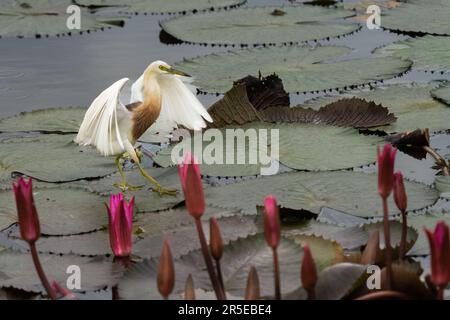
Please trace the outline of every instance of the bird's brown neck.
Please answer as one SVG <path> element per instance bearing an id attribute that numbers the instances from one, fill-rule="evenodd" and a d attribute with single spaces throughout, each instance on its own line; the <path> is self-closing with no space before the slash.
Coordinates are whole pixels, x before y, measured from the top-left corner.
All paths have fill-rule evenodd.
<path id="1" fill-rule="evenodd" d="M 135 143 L 156 120 L 159 116 L 161 109 L 161 91 L 155 76 L 146 73 L 144 76 L 144 83 L 143 92 L 144 100 L 142 103 L 132 110 L 133 115 L 132 116 L 133 127 L 131 133 L 132 137 L 130 137 L 133 144 Z"/>

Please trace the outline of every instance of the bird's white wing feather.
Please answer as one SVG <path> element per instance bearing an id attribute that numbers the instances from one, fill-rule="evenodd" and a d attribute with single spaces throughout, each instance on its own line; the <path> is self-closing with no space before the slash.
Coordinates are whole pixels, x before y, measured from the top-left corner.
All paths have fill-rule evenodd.
<path id="1" fill-rule="evenodd" d="M 77 136 L 74 141 L 81 145 L 94 145 L 103 155 L 107 156 L 120 154 L 126 150 L 129 143 L 127 136 L 131 123 L 131 114 L 120 101 L 120 91 L 129 79 L 123 78 L 113 84 L 102 92 L 92 103 L 86 113 L 83 121 L 81 125 Z"/>
<path id="2" fill-rule="evenodd" d="M 165 126 L 170 125 L 174 127 L 181 125 L 192 130 L 200 130 L 206 127 L 205 121 L 212 122 L 212 118 L 193 92 L 189 88 L 178 76 L 162 76 L 157 80 L 160 86 L 162 99 L 162 106 L 160 115 L 154 126 L 158 126 L 162 124 Z"/>
<path id="3" fill-rule="evenodd" d="M 131 89 L 131 93 L 130 104 L 137 102 L 141 102 L 144 100 L 143 95 L 143 83 L 144 75 L 141 75 L 132 85 Z"/>

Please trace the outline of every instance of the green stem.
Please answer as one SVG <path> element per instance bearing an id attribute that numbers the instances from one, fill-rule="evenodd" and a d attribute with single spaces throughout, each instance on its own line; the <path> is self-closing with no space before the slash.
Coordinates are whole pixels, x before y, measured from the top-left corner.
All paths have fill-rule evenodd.
<path id="1" fill-rule="evenodd" d="M 383 197 L 383 206 L 384 220 L 383 218 L 384 226 L 385 248 L 385 257 L 386 279 L 386 290 L 390 290 L 391 289 L 391 285 L 392 263 L 392 251 L 390 239 L 390 231 L 388 211 L 388 207 L 387 198 Z"/>
<path id="2" fill-rule="evenodd" d="M 199 237 L 200 242 L 202 251 L 207 269 L 212 285 L 218 300 L 222 300 L 224 299 L 220 285 L 216 274 L 215 273 L 211 257 L 209 252 L 207 243 L 206 239 L 201 222 L 201 221 L 198 217 L 195 221 L 197 230 Z"/>
<path id="3" fill-rule="evenodd" d="M 42 267 L 36 247 L 35 243 L 34 242 L 29 244 L 32 257 L 34 265 L 41 282 L 43 285 L 49 296 L 52 300 L 56 300 L 56 294 L 50 285 Z"/>

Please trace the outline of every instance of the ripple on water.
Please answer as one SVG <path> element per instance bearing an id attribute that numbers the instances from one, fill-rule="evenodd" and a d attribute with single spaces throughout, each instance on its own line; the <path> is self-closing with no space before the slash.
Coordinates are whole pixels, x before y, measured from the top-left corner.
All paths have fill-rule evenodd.
<path id="1" fill-rule="evenodd" d="M 11 67 L 0 67 L 0 80 L 9 79 L 16 79 L 24 76 L 25 74 L 26 73 L 22 72 L 15 68 Z"/>

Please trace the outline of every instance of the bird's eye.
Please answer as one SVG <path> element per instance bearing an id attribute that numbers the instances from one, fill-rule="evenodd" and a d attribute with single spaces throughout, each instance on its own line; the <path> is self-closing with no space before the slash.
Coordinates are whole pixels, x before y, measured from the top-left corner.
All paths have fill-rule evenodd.
<path id="1" fill-rule="evenodd" d="M 166 71 L 167 68 L 165 66 L 161 65 L 159 67 L 160 70 L 165 71 Z"/>

